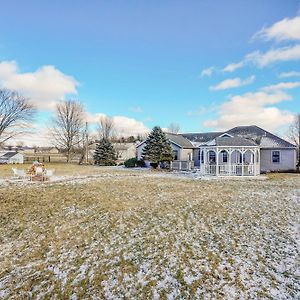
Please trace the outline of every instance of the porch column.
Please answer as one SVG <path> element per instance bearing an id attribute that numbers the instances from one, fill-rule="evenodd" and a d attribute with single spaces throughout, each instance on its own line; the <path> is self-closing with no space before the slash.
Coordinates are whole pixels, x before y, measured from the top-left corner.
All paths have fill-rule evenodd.
<path id="1" fill-rule="evenodd" d="M 254 154 L 254 160 L 253 164 L 254 170 L 254 176 L 258 175 L 257 174 L 257 152 L 255 149 Z"/>
<path id="2" fill-rule="evenodd" d="M 242 149 L 242 176 L 244 176 L 244 157 L 245 153 L 243 147 Z"/>
<path id="3" fill-rule="evenodd" d="M 202 166 L 201 155 L 203 150 L 203 164 L 202 169 L 203 167 L 203 173 L 206 174 L 206 170 L 207 156 L 206 148 L 200 148 L 200 161 Z"/>
<path id="4" fill-rule="evenodd" d="M 232 159 L 231 161 L 232 150 L 229 150 L 228 153 L 229 157 L 228 157 L 229 171 L 229 176 L 231 176 L 232 170 L 232 165 L 231 167 Z"/>
<path id="5" fill-rule="evenodd" d="M 217 146 L 216 151 L 216 176 L 219 176 L 219 150 Z"/>

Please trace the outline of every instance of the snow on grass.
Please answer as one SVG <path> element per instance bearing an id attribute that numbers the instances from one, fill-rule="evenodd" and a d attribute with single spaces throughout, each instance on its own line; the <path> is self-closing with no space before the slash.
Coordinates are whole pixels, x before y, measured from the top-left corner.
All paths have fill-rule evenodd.
<path id="1" fill-rule="evenodd" d="M 22 185 L 10 183 L 0 187 L 0 299 L 46 298 L 61 299 L 204 299 L 258 299 L 295 299 L 300 298 L 299 232 L 300 216 L 300 177 L 295 175 L 273 175 L 267 180 L 191 180 L 175 175 L 152 172 L 120 171 L 108 169 L 100 174 L 86 175 L 81 174 L 76 178 L 44 184 Z"/>

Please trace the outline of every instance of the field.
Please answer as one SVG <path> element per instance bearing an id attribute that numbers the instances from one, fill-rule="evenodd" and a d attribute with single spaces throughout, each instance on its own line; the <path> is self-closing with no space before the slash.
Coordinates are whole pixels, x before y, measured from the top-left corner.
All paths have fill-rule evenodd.
<path id="1" fill-rule="evenodd" d="M 0 166 L 0 261 L 0 299 L 300 299 L 300 175 L 271 174 L 265 179 L 216 179 L 206 180 L 154 171 L 124 170 L 117 168 L 100 168 L 91 166 L 61 165 L 52 165 L 59 179 L 55 182 L 26 184 L 2 179 L 11 175 L 9 166 Z"/>

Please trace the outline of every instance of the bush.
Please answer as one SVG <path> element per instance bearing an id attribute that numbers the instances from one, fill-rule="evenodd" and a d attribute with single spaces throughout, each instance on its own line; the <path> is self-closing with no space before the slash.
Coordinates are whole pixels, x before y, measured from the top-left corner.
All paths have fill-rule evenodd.
<path id="1" fill-rule="evenodd" d="M 133 168 L 137 166 L 137 164 L 138 160 L 135 158 L 131 158 L 127 160 L 124 162 L 125 167 L 128 168 Z"/>
<path id="2" fill-rule="evenodd" d="M 141 167 L 142 168 L 146 167 L 146 164 L 144 160 L 140 159 L 141 160 L 138 160 L 136 164 L 138 166 L 136 167 Z"/>
<path id="3" fill-rule="evenodd" d="M 150 165 L 152 168 L 157 169 L 159 164 L 157 163 L 152 163 L 151 161 Z"/>

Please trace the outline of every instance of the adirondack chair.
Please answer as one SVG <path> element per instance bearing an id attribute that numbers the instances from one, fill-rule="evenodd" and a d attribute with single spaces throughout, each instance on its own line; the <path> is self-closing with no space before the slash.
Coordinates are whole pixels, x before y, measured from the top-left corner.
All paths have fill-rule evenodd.
<path id="1" fill-rule="evenodd" d="M 54 169 L 52 170 L 45 170 L 44 177 L 45 180 L 50 180 L 53 175 L 55 170 Z"/>
<path id="2" fill-rule="evenodd" d="M 13 174 L 13 179 L 26 179 L 28 177 L 26 173 L 23 169 L 12 168 Z"/>

